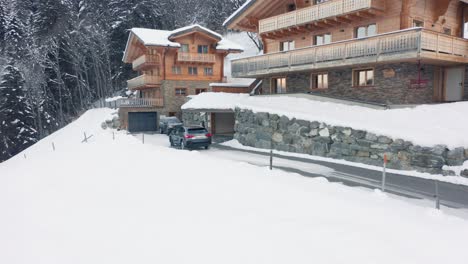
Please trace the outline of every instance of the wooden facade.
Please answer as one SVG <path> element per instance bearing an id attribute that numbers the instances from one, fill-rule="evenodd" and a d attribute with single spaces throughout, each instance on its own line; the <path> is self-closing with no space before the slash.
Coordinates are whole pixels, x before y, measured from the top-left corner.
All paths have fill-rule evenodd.
<path id="1" fill-rule="evenodd" d="M 396 68 L 399 63 L 408 63 L 422 71 L 425 64 L 438 69 L 429 80 L 421 80 L 421 72 L 414 76 L 406 76 L 410 88 L 414 83 L 431 82 L 434 88 L 434 101 L 440 101 L 444 94 L 448 93 L 443 80 L 448 79 L 444 75 L 447 69 L 455 67 L 464 68 L 468 65 L 468 42 L 466 38 L 468 15 L 468 1 L 454 0 L 305 0 L 299 1 L 285 0 L 253 0 L 225 22 L 228 28 L 258 33 L 264 45 L 264 55 L 236 60 L 232 62 L 233 77 L 258 78 L 268 79 L 263 82 L 272 84 L 268 90 L 274 90 L 274 79 L 295 79 L 294 75 L 310 72 L 311 79 L 315 75 L 345 68 L 373 68 L 377 65 L 391 65 Z"/>
<path id="2" fill-rule="evenodd" d="M 134 71 L 138 72 L 138 76 L 128 81 L 128 86 L 129 90 L 138 91 L 138 98 L 132 99 L 128 99 L 124 102 L 123 107 L 153 107 L 162 108 L 166 105 L 165 100 L 171 100 L 171 98 L 165 98 L 164 94 L 175 94 L 177 91 L 169 92 L 165 91 L 164 82 L 206 82 L 206 91 L 210 90 L 209 83 L 212 82 L 216 83 L 223 82 L 224 78 L 224 59 L 229 53 L 236 52 L 241 52 L 241 50 L 224 50 L 216 48 L 221 40 L 221 37 L 210 31 L 197 26 L 172 34 L 168 31 L 160 31 L 156 30 L 148 33 L 159 35 L 168 39 L 160 42 L 169 41 L 173 45 L 146 43 L 138 35 L 132 32 L 130 34 L 124 58 L 124 63 L 131 63 Z M 153 38 L 158 39 L 154 35 Z"/>

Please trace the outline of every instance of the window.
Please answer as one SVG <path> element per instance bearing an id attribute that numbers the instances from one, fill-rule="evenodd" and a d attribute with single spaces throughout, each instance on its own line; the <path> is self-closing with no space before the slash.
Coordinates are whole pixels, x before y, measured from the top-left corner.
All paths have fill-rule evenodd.
<path id="1" fill-rule="evenodd" d="M 424 27 L 424 22 L 420 20 L 413 20 L 413 27 Z"/>
<path id="2" fill-rule="evenodd" d="M 374 70 L 372 69 L 361 69 L 359 70 L 355 70 L 353 75 L 354 79 L 353 85 L 356 87 L 360 87 L 373 86 L 374 84 Z"/>
<path id="3" fill-rule="evenodd" d="M 172 73 L 174 74 L 178 74 L 176 75 L 182 74 L 182 70 L 180 66 L 173 66 L 172 69 Z"/>
<path id="4" fill-rule="evenodd" d="M 201 54 L 207 54 L 209 50 L 208 45 L 199 45 L 198 48 L 198 53 Z"/>
<path id="5" fill-rule="evenodd" d="M 447 35 L 452 35 L 452 32 L 450 28 L 443 28 L 443 33 Z"/>
<path id="6" fill-rule="evenodd" d="M 286 83 L 286 78 L 273 78 L 272 81 L 272 93 L 281 94 L 281 93 L 285 93 L 287 92 Z"/>
<path id="7" fill-rule="evenodd" d="M 189 52 L 189 45 L 187 44 L 181 44 L 181 52 Z"/>
<path id="8" fill-rule="evenodd" d="M 296 9 L 296 5 L 294 4 L 290 4 L 287 6 L 288 12 L 295 11 Z"/>
<path id="9" fill-rule="evenodd" d="M 185 88 L 176 88 L 175 91 L 175 95 L 178 96 L 183 96 L 187 95 L 187 89 Z"/>
<path id="10" fill-rule="evenodd" d="M 363 38 L 373 36 L 377 34 L 377 29 L 376 24 L 372 24 L 370 25 L 357 27 L 355 33 L 356 38 Z"/>
<path id="11" fill-rule="evenodd" d="M 207 92 L 207 89 L 203 88 L 204 89 L 196 89 L 195 91 L 196 96 L 197 95 L 201 93 Z"/>
<path id="12" fill-rule="evenodd" d="M 331 34 L 329 33 L 325 34 L 319 35 L 314 36 L 314 45 L 320 45 L 327 44 L 331 43 Z"/>
<path id="13" fill-rule="evenodd" d="M 328 87 L 328 73 L 320 73 L 318 74 L 312 74 L 312 76 L 311 80 L 312 80 L 311 84 L 311 88 L 314 89 L 327 89 Z"/>
<path id="14" fill-rule="evenodd" d="M 323 3 L 328 1 L 330 0 L 314 0 L 313 2 L 314 4 L 318 4 Z"/>
<path id="15" fill-rule="evenodd" d="M 198 68 L 196 67 L 190 67 L 188 68 L 189 72 L 189 75 L 198 75 Z"/>
<path id="16" fill-rule="evenodd" d="M 294 50 L 295 48 L 295 42 L 293 41 L 287 41 L 283 42 L 280 42 L 280 51 L 287 51 Z"/>
<path id="17" fill-rule="evenodd" d="M 212 76 L 213 74 L 213 68 L 209 67 L 205 67 L 204 70 L 204 75 L 207 76 Z"/>

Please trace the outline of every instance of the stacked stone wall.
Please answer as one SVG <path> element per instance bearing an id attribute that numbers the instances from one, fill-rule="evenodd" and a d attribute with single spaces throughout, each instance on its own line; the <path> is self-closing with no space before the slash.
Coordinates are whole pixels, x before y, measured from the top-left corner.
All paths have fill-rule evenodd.
<path id="1" fill-rule="evenodd" d="M 266 113 L 255 113 L 249 110 L 235 109 L 235 137 L 241 144 L 252 147 L 268 149 L 272 148 L 277 150 L 345 160 L 371 165 L 382 166 L 385 153 L 389 161 L 388 167 L 392 169 L 407 170 L 413 170 L 435 174 L 451 175 L 455 172 L 444 171 L 443 166 L 461 166 L 468 158 L 468 149 L 461 148 L 449 149 L 443 145 L 439 145 L 432 147 L 424 147 L 415 145 L 411 142 L 400 139 L 395 139 L 348 127 L 333 126 L 320 122 L 312 122 Z"/>

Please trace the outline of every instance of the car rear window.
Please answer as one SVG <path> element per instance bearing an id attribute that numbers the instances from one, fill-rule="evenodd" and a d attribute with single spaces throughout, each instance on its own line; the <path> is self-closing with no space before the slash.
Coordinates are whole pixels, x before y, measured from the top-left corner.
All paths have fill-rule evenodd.
<path id="1" fill-rule="evenodd" d="M 196 128 L 198 129 L 188 129 L 188 133 L 191 134 L 204 134 L 208 133 L 206 129 L 200 128 Z"/>

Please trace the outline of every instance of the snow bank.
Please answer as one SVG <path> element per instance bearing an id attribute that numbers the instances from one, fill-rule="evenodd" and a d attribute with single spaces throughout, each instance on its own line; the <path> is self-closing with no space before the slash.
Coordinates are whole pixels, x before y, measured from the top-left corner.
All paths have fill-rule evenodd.
<path id="1" fill-rule="evenodd" d="M 195 97 L 181 108 L 186 109 L 210 109 L 214 108 L 229 109 L 236 107 L 253 110 L 255 112 L 267 112 L 299 119 L 322 122 L 335 126 L 350 127 L 397 139 L 404 139 L 418 145 L 430 147 L 439 144 L 446 145 L 450 148 L 464 147 L 468 149 L 468 120 L 466 115 L 468 111 L 468 102 L 433 105 L 423 105 L 413 108 L 409 108 L 385 110 L 379 110 L 356 106 L 327 102 L 322 102 L 301 98 L 290 97 L 286 95 L 282 96 L 255 96 L 209 93 L 204 93 Z"/>
<path id="2" fill-rule="evenodd" d="M 52 264 L 75 263 L 98 264 L 107 263 L 228 263 L 282 263 L 370 263 L 388 264 L 403 263 L 465 263 L 468 256 L 465 240 L 468 235 L 468 221 L 411 202 L 366 190 L 329 183 L 323 179 L 313 179 L 283 172 L 203 155 L 196 151 L 190 152 L 142 144 L 140 140 L 123 132 L 115 132 L 116 139 L 112 140 L 112 131 L 99 129 L 100 123 L 114 113 L 110 109 L 88 111 L 83 117 L 0 166 L 0 263 L 43 263 Z M 93 136 L 88 143 L 81 143 L 84 131 Z M 52 151 L 51 142 L 56 144 L 56 151 Z"/>

